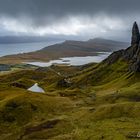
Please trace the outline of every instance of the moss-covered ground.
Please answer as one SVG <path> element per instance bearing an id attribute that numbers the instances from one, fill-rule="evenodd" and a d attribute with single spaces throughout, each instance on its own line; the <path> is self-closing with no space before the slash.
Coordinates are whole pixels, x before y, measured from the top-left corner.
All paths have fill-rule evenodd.
<path id="1" fill-rule="evenodd" d="M 81 67 L 61 66 L 54 66 L 47 68 L 24 69 L 3 74 L 0 75 L 0 140 L 103 140 L 135 140 L 140 139 L 140 73 L 130 73 L 128 69 L 128 64 L 120 59 L 119 61 L 111 65 L 102 64 L 93 64 Z M 45 90 L 45 93 L 34 93 L 26 90 L 36 82 Z M 68 87 L 62 82 L 58 85 L 58 81 L 66 79 L 71 83 Z"/>

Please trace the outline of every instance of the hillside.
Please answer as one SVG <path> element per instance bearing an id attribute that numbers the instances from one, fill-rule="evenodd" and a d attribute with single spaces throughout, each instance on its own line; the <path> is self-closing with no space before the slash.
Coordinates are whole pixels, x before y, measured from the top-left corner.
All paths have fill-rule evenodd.
<path id="1" fill-rule="evenodd" d="M 93 85 L 91 86 L 102 85 L 107 84 L 108 86 L 113 87 L 113 84 L 118 84 L 120 87 L 120 83 L 123 86 L 129 86 L 130 83 L 128 83 L 132 80 L 131 84 L 133 84 L 139 82 L 140 63 L 140 44 L 139 46 L 140 38 L 139 31 L 138 27 L 136 23 L 134 23 L 132 33 L 132 37 L 131 46 L 126 49 L 124 49 L 114 52 L 107 58 L 100 63 L 92 67 L 86 69 L 82 72 L 81 72 L 74 77 L 74 81 L 78 80 L 77 81 L 77 84 L 84 85 L 85 85 L 85 81 L 87 85 Z"/>
<path id="2" fill-rule="evenodd" d="M 83 51 L 102 52 L 110 52 L 124 48 L 126 48 L 128 45 L 128 43 L 115 41 L 99 38 L 94 38 L 96 39 L 91 39 L 87 41 L 69 41 L 71 40 L 66 41 L 61 44 L 56 44 L 49 47 L 47 47 L 41 50 L 44 51 L 51 51 L 49 50 L 55 51 L 60 49 L 62 51 L 74 51 L 79 50 Z"/>
<path id="3" fill-rule="evenodd" d="M 110 52 L 115 51 L 120 49 L 125 48 L 128 46 L 128 43 L 121 42 L 109 40 L 98 38 L 94 39 L 93 39 L 86 41 L 66 41 L 62 43 L 49 46 L 42 49 L 38 51 L 34 52 L 21 54 L 5 56 L 0 58 L 0 63 L 18 63 L 28 61 L 47 61 L 64 57 L 82 56 L 93 56 L 97 55 L 97 52 Z"/>
<path id="4" fill-rule="evenodd" d="M 1 140 L 41 140 L 39 139 L 48 140 L 102 140 L 100 139 L 109 140 L 133 140 L 140 139 L 139 132 L 140 134 L 140 90 L 139 51 L 140 36 L 138 27 L 135 22 L 132 31 L 132 42 L 129 48 L 114 52 L 109 57 L 99 64 L 89 64 L 77 67 L 67 66 L 53 66 L 44 68 L 26 69 L 16 71 L 12 71 L 12 73 L 5 74 L 0 75 L 0 130 Z M 45 90 L 45 94 L 28 91 L 26 90 L 35 83 L 38 83 Z"/>

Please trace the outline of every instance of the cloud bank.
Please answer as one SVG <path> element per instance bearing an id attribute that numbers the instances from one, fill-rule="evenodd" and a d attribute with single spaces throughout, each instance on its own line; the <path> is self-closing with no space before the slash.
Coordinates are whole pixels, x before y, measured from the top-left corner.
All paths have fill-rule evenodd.
<path id="1" fill-rule="evenodd" d="M 103 0 L 105 1 L 99 0 L 0 0 L 0 35 L 29 35 L 52 36 L 62 36 L 67 38 L 69 36 L 73 36 L 73 39 L 77 37 L 83 39 L 98 37 L 102 37 L 121 40 L 129 40 L 130 32 L 131 27 L 134 21 L 138 21 L 140 24 L 140 7 L 139 9 L 140 1 L 138 0 Z"/>

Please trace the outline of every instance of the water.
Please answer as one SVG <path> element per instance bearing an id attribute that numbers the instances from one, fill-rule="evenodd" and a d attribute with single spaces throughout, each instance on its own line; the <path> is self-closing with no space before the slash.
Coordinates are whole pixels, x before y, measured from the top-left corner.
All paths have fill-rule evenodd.
<path id="1" fill-rule="evenodd" d="M 27 62 L 25 63 L 29 64 L 42 67 L 48 67 L 54 64 L 65 64 L 74 66 L 78 66 L 94 62 L 97 63 L 101 62 L 103 60 L 108 57 L 111 53 L 109 52 L 103 52 L 105 53 L 98 52 L 98 55 L 96 56 L 92 56 L 76 57 L 69 57 L 63 58 L 56 60 L 52 60 L 48 62 Z"/>
<path id="2" fill-rule="evenodd" d="M 50 42 L 41 42 L 37 43 L 39 42 L 35 43 L 23 43 L 9 44 L 0 44 L 0 57 L 3 56 L 8 55 L 21 53 L 25 53 L 35 51 L 41 49 L 45 47 L 53 44 L 59 43 L 62 41 L 58 42 L 54 42 L 52 41 Z"/>
<path id="3" fill-rule="evenodd" d="M 41 87 L 40 88 L 36 82 L 33 86 L 28 89 L 28 91 L 36 92 L 41 93 L 45 93 L 45 92 Z"/>

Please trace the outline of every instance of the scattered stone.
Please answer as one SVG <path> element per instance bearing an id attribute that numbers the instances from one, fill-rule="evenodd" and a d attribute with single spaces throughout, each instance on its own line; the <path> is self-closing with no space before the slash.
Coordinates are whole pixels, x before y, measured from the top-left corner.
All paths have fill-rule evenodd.
<path id="1" fill-rule="evenodd" d="M 128 138 L 135 139 L 133 138 L 137 139 L 140 139 L 140 132 L 131 132 L 127 134 L 126 137 Z"/>
<path id="2" fill-rule="evenodd" d="M 14 82 L 9 85 L 12 86 L 20 88 L 26 89 L 26 86 L 23 84 L 19 82 Z"/>
<path id="3" fill-rule="evenodd" d="M 62 87 L 67 88 L 71 86 L 73 84 L 70 82 L 71 81 L 65 78 L 60 80 L 59 80 L 57 84 L 58 87 Z"/>
<path id="4" fill-rule="evenodd" d="M 97 108 L 93 107 L 89 109 L 90 112 L 94 112 L 96 109 Z"/>

